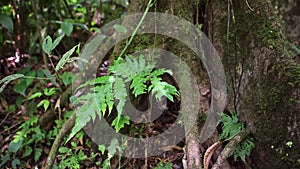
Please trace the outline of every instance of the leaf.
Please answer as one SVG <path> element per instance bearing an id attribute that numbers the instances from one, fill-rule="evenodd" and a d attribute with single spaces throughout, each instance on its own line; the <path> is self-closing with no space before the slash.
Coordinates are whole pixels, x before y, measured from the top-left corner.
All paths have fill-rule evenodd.
<path id="1" fill-rule="evenodd" d="M 3 157 L 2 155 L 1 161 L 2 161 L 0 165 L 0 167 L 7 163 L 7 162 L 10 158 L 10 153 L 5 154 Z"/>
<path id="2" fill-rule="evenodd" d="M 59 153 L 65 154 L 66 153 L 67 154 L 71 152 L 71 149 L 67 147 L 60 147 L 58 151 L 59 151 Z"/>
<path id="3" fill-rule="evenodd" d="M 34 161 L 37 162 L 41 156 L 42 155 L 42 151 L 44 151 L 40 148 L 34 148 Z"/>
<path id="4" fill-rule="evenodd" d="M 29 100 L 42 96 L 42 93 L 41 92 L 37 92 L 35 93 L 28 98 L 27 100 Z"/>
<path id="5" fill-rule="evenodd" d="M 24 154 L 23 152 L 22 158 L 26 157 L 30 155 L 31 155 L 31 154 L 33 150 L 30 146 L 26 146 L 25 149 Z"/>
<path id="6" fill-rule="evenodd" d="M 49 88 L 51 89 L 45 88 L 44 90 L 44 94 L 47 96 L 51 96 L 52 95 L 56 92 L 56 88 Z"/>
<path id="7" fill-rule="evenodd" d="M 70 22 L 70 20 L 66 20 L 61 23 L 61 28 L 64 33 L 68 36 L 70 36 L 71 32 L 72 34 L 73 28 L 73 23 Z"/>
<path id="8" fill-rule="evenodd" d="M 52 38 L 48 35 L 43 41 L 43 49 L 46 54 L 50 55 L 52 51 L 52 45 L 53 47 Z"/>
<path id="9" fill-rule="evenodd" d="M 75 77 L 71 72 L 64 72 L 63 74 L 59 76 L 59 77 L 65 86 L 69 85 L 70 84 L 74 81 Z"/>
<path id="10" fill-rule="evenodd" d="M 127 30 L 124 26 L 117 24 L 116 23 L 113 27 L 114 29 L 120 32 L 125 33 L 127 32 Z"/>
<path id="11" fill-rule="evenodd" d="M 111 125 L 114 126 L 115 126 L 116 133 L 117 132 L 121 131 L 119 130 L 123 128 L 124 128 L 125 123 L 126 124 L 128 125 L 130 124 L 129 117 L 130 116 L 124 116 L 126 117 L 121 116 L 117 116 L 113 121 Z"/>
<path id="12" fill-rule="evenodd" d="M 9 152 L 16 153 L 20 148 L 23 142 L 23 140 L 20 140 L 16 142 L 12 141 L 10 143 L 8 148 Z"/>
<path id="13" fill-rule="evenodd" d="M 23 77 L 25 76 L 22 74 L 14 74 L 12 75 L 7 76 L 0 80 L 0 84 L 2 84 L 2 86 L 0 88 L 0 94 L 3 90 L 7 85 L 10 81 Z"/>
<path id="14" fill-rule="evenodd" d="M 11 32 L 13 32 L 14 27 L 13 22 L 11 18 L 12 17 L 10 17 L 6 15 L 0 14 L 0 24 Z"/>
<path id="15" fill-rule="evenodd" d="M 236 148 L 233 153 L 234 159 L 236 162 L 237 158 L 241 158 L 244 163 L 246 164 L 246 155 L 249 156 L 252 150 L 255 146 L 254 140 L 253 137 L 249 137 L 245 139 L 244 139 Z"/>
<path id="16" fill-rule="evenodd" d="M 63 55 L 61 59 L 59 61 L 55 68 L 56 71 L 60 70 L 64 66 L 67 61 L 68 63 L 68 61 L 70 57 L 74 52 L 76 47 L 78 47 L 78 45 L 75 46 Z"/>
<path id="17" fill-rule="evenodd" d="M 17 165 L 21 164 L 19 159 L 17 158 L 13 160 L 12 163 L 12 167 L 15 168 L 17 167 Z"/>
<path id="18" fill-rule="evenodd" d="M 60 42 L 64 36 L 64 34 L 61 35 L 55 39 L 52 45 L 51 46 L 51 51 L 55 49 L 56 47 Z"/>
<path id="19" fill-rule="evenodd" d="M 39 107 L 43 105 L 45 111 L 46 111 L 50 104 L 49 100 L 43 99 L 45 100 L 40 101 L 38 105 L 36 106 Z"/>
<path id="20" fill-rule="evenodd" d="M 25 92 L 27 87 L 26 84 L 25 80 L 23 78 L 19 83 L 15 84 L 13 90 L 14 88 L 14 91 L 24 96 L 25 96 Z"/>
<path id="21" fill-rule="evenodd" d="M 101 153 L 103 156 L 105 151 L 105 146 L 104 145 L 100 145 L 99 144 L 98 149 Z"/>
<path id="22" fill-rule="evenodd" d="M 178 96 L 179 94 L 179 93 L 175 87 L 165 82 L 156 81 L 152 82 L 151 80 L 152 83 L 149 88 L 150 89 L 152 94 L 156 96 L 154 97 L 159 100 L 164 96 L 166 96 L 169 100 L 173 102 L 173 95 L 174 95 Z"/>
<path id="23" fill-rule="evenodd" d="M 220 122 L 223 123 L 222 130 L 222 132 L 219 137 L 219 140 L 229 140 L 233 138 L 236 135 L 244 128 L 243 123 L 239 123 L 238 120 L 238 114 L 233 112 L 231 112 L 232 117 L 224 113 L 221 113 L 221 117 Z"/>
<path id="24" fill-rule="evenodd" d="M 113 88 L 114 95 L 115 99 L 117 99 L 119 101 L 117 105 L 117 109 L 118 115 L 122 114 L 123 108 L 125 104 L 126 100 L 127 94 L 124 81 L 120 78 L 116 78 L 115 81 Z"/>

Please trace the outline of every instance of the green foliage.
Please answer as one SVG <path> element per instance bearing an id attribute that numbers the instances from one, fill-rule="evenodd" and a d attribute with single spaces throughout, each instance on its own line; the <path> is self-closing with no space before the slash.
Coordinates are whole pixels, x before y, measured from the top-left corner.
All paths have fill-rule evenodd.
<path id="1" fill-rule="evenodd" d="M 57 37 L 54 41 L 55 42 L 52 42 L 52 38 L 48 35 L 43 41 L 43 48 L 44 52 L 48 54 L 49 56 L 51 53 L 60 42 L 64 36 L 64 34 L 60 35 L 62 36 Z"/>
<path id="2" fill-rule="evenodd" d="M 2 161 L 0 166 L 2 166 L 7 163 L 9 159 L 13 158 L 11 165 L 14 167 L 12 168 L 17 168 L 17 165 L 21 165 L 20 160 L 21 159 L 25 158 L 31 155 L 33 155 L 34 159 L 34 161 L 38 161 L 41 156 L 42 152 L 42 149 L 38 147 L 37 143 L 41 141 L 46 137 L 46 133 L 40 129 L 40 127 L 35 125 L 38 121 L 38 117 L 36 116 L 32 116 L 20 126 L 20 130 L 14 135 L 14 140 L 11 141 L 8 148 L 8 152 L 3 156 L 2 155 L 1 161 Z M 22 151 L 22 155 L 20 159 L 18 156 L 17 157 L 19 151 Z"/>
<path id="3" fill-rule="evenodd" d="M 73 25 L 72 20 L 65 20 L 65 21 L 61 23 L 61 28 L 64 33 L 68 36 L 70 36 L 73 30 Z"/>
<path id="4" fill-rule="evenodd" d="M 233 155 L 235 161 L 239 158 L 241 158 L 244 163 L 246 164 L 245 158 L 247 157 L 245 156 L 249 156 L 251 152 L 255 145 L 254 143 L 254 139 L 251 137 L 249 137 L 245 139 L 236 147 L 234 152 Z"/>
<path id="5" fill-rule="evenodd" d="M 9 82 L 10 82 L 19 78 L 24 77 L 24 75 L 22 74 L 15 74 L 7 76 L 0 80 L 0 84 L 2 84 L 1 88 L 0 89 L 0 94 L 2 92 Z"/>
<path id="6" fill-rule="evenodd" d="M 238 113 L 234 112 L 230 112 L 230 115 L 224 114 L 226 113 L 221 113 L 221 118 L 219 122 L 220 123 L 222 124 L 222 132 L 219 137 L 219 140 L 223 140 L 227 141 L 232 139 L 234 137 L 239 133 L 240 133 L 243 128 L 244 130 L 244 126 L 243 123 L 239 122 L 238 119 Z M 239 158 L 241 158 L 244 163 L 246 163 L 245 158 L 250 155 L 251 152 L 254 147 L 255 146 L 253 137 L 247 137 L 238 144 L 238 145 L 235 149 L 232 155 L 233 155 L 235 161 Z"/>
<path id="7" fill-rule="evenodd" d="M 221 116 L 220 123 L 222 123 L 222 132 L 219 137 L 219 140 L 224 140 L 226 141 L 231 139 L 241 131 L 244 127 L 243 123 L 238 122 L 238 113 L 232 112 L 231 111 L 231 116 L 224 113 L 221 113 Z"/>
<path id="8" fill-rule="evenodd" d="M 11 18 L 12 17 L 10 17 L 6 15 L 0 14 L 0 25 L 4 27 L 11 32 L 13 32 L 14 27 L 13 22 Z"/>
<path id="9" fill-rule="evenodd" d="M 60 80 L 62 81 L 65 86 L 67 86 L 71 84 L 75 78 L 75 76 L 70 72 L 64 72 L 63 74 L 59 75 Z"/>
<path id="10" fill-rule="evenodd" d="M 68 62 L 72 62 L 77 59 L 75 58 L 70 58 L 70 57 L 74 52 L 77 47 L 79 50 L 79 44 L 75 46 L 65 53 L 59 61 L 56 66 L 55 69 L 57 71 L 63 68 L 64 65 Z"/>
<path id="11" fill-rule="evenodd" d="M 61 158 L 61 160 L 58 167 L 61 169 L 67 168 L 74 169 L 79 169 L 80 167 L 80 162 L 86 160 L 87 158 L 87 157 L 80 149 L 78 152 L 77 145 L 75 142 L 71 142 L 71 144 L 72 148 L 64 147 L 60 147 L 58 151 L 59 151 L 60 155 L 57 156 L 60 158 Z"/>
<path id="12" fill-rule="evenodd" d="M 76 121 L 68 140 L 69 140 L 91 120 L 95 120 L 96 115 L 103 116 L 108 109 L 108 115 L 110 114 L 114 105 L 114 100 L 116 100 L 117 117 L 113 120 L 112 124 L 117 132 L 127 124 L 129 124 L 129 117 L 122 116 L 123 108 L 125 104 L 127 95 L 125 84 L 131 82 L 130 88 L 135 96 L 145 93 L 152 93 L 158 99 L 164 96 L 173 102 L 173 96 L 179 96 L 179 93 L 175 87 L 163 81 L 159 76 L 165 73 L 173 73 L 169 70 L 163 69 L 154 70 L 155 66 L 154 62 L 147 63 L 143 55 L 139 55 L 138 59 L 130 55 L 125 58 L 126 59 L 120 58 L 114 61 L 114 65 L 109 67 L 110 75 L 99 77 L 89 81 L 79 86 L 76 90 L 82 89 L 84 87 L 90 87 L 90 92 L 73 99 L 73 104 L 79 106 L 77 112 Z M 150 85 L 146 85 L 149 81 Z"/>
<path id="13" fill-rule="evenodd" d="M 172 169 L 172 163 L 170 162 L 165 163 L 161 162 L 159 162 L 156 167 L 153 168 L 156 169 Z"/>

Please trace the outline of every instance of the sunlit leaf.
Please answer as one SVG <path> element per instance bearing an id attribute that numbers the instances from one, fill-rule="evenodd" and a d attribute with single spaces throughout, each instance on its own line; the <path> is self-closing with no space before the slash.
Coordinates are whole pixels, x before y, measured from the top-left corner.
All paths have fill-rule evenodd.
<path id="1" fill-rule="evenodd" d="M 41 92 L 37 92 L 35 93 L 28 98 L 27 100 L 29 100 L 42 96 L 42 93 Z"/>
<path id="2" fill-rule="evenodd" d="M 39 107 L 43 105 L 44 110 L 46 111 L 48 108 L 50 104 L 49 100 L 43 99 L 45 100 L 40 101 L 37 106 L 38 107 Z"/>

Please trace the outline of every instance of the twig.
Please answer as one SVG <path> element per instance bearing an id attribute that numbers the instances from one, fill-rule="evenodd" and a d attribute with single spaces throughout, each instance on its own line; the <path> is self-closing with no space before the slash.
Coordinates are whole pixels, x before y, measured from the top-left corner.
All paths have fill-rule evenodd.
<path id="1" fill-rule="evenodd" d="M 243 130 L 230 141 L 224 148 L 221 153 L 218 157 L 217 160 L 213 166 L 212 169 L 221 169 L 223 166 L 225 160 L 230 156 L 231 156 L 237 146 L 244 138 L 250 134 L 250 130 L 251 129 L 247 128 Z"/>
<path id="2" fill-rule="evenodd" d="M 75 123 L 76 114 L 75 110 L 74 112 L 65 123 L 63 127 L 61 129 L 59 133 L 55 139 L 55 140 L 52 146 L 47 159 L 45 163 L 43 168 L 46 169 L 52 169 L 53 163 L 54 165 L 55 158 L 57 154 L 57 152 L 63 140 L 63 139 L 69 132 L 73 127 Z"/>
<path id="3" fill-rule="evenodd" d="M 253 12 L 254 12 L 254 9 L 249 5 L 248 0 L 245 0 L 246 2 L 247 7 Z"/>

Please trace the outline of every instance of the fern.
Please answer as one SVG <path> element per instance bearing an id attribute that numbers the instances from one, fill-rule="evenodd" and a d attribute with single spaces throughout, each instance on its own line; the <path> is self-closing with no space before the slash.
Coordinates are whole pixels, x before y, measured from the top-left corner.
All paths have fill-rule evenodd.
<path id="1" fill-rule="evenodd" d="M 74 136 L 79 131 L 91 120 L 95 120 L 97 114 L 100 117 L 106 114 L 107 109 L 109 116 L 114 106 L 116 106 L 117 112 L 117 117 L 113 120 L 112 124 L 117 132 L 130 122 L 128 116 L 122 116 L 127 96 L 126 85 L 124 84 L 131 82 L 130 87 L 135 97 L 144 93 L 152 93 L 158 99 L 164 96 L 173 102 L 173 96 L 179 96 L 179 93 L 175 87 L 165 82 L 163 82 L 160 76 L 166 73 L 172 74 L 171 70 L 161 69 L 154 70 L 156 62 L 147 62 L 142 54 L 138 58 L 128 55 L 125 59 L 121 58 L 115 59 L 113 66 L 109 66 L 110 75 L 96 78 L 85 83 L 79 86 L 76 90 L 77 91 L 83 88 L 89 88 L 88 93 L 73 99 L 72 103 L 79 107 L 76 111 L 76 121 L 68 140 Z"/>
<path id="2" fill-rule="evenodd" d="M 228 115 L 224 113 L 221 113 L 221 118 L 219 122 L 223 124 L 222 128 L 222 132 L 219 137 L 219 140 L 226 140 L 224 141 L 230 140 L 240 132 L 244 127 L 243 123 L 239 122 L 238 119 L 238 113 L 232 112 L 231 111 L 231 116 Z M 248 157 L 255 145 L 254 142 L 253 137 L 248 137 L 238 144 L 234 151 L 232 155 L 233 155 L 235 161 L 238 159 L 236 158 L 241 158 L 244 163 L 246 163 L 245 159 L 247 154 Z"/>
<path id="3" fill-rule="evenodd" d="M 224 140 L 226 141 L 231 139 L 241 131 L 244 127 L 243 123 L 239 123 L 238 120 L 238 113 L 231 112 L 232 117 L 224 113 L 221 113 L 221 117 L 220 121 L 223 125 L 222 128 L 222 132 L 219 137 L 219 140 Z"/>
<path id="4" fill-rule="evenodd" d="M 235 161 L 239 158 L 241 158 L 244 163 L 246 164 L 246 159 L 245 161 L 246 155 L 249 156 L 251 152 L 254 147 L 255 146 L 253 137 L 249 137 L 244 140 L 238 145 L 233 153 L 233 156 Z"/>

